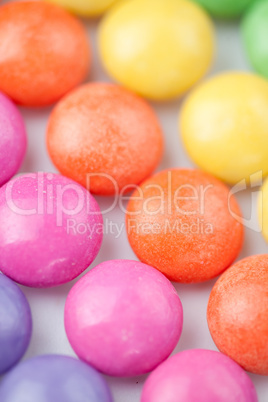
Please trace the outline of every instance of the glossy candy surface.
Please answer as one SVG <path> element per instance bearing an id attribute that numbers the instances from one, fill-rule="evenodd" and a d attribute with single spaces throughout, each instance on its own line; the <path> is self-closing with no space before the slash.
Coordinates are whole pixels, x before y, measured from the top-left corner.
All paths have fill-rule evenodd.
<path id="1" fill-rule="evenodd" d="M 235 184 L 242 180 L 254 181 L 254 173 L 261 171 L 264 176 L 268 174 L 268 82 L 257 75 L 241 72 L 232 73 L 228 72 L 214 77 L 195 88 L 186 100 L 181 112 L 180 121 L 182 138 L 189 155 L 198 166 L 219 178 L 227 182 Z"/>
<path id="2" fill-rule="evenodd" d="M 118 0 L 46 0 L 63 7 L 76 14 L 87 17 L 88 16 L 98 16 L 104 13 L 110 7 L 115 4 Z"/>
<path id="3" fill-rule="evenodd" d="M 254 3 L 255 0 L 193 0 L 197 3 L 203 7 L 211 14 L 216 17 L 227 18 L 239 17 L 242 13 L 246 11 L 249 6 Z"/>
<path id="4" fill-rule="evenodd" d="M 243 228 L 239 221 L 241 214 L 239 207 L 235 199 L 229 192 L 228 187 L 212 176 L 198 170 L 186 169 L 174 169 L 160 172 L 143 183 L 140 188 L 133 193 L 127 206 L 126 223 L 128 238 L 133 250 L 141 261 L 155 267 L 163 273 L 171 280 L 184 283 L 202 282 L 210 279 L 218 275 L 228 268 L 238 255 L 243 244 Z"/>
<path id="5" fill-rule="evenodd" d="M 12 368 L 22 357 L 26 351 L 30 342 L 32 330 L 32 321 L 29 303 L 23 293 L 17 285 L 8 278 L 2 274 L 0 274 L 0 375 Z"/>
<path id="6" fill-rule="evenodd" d="M 246 402 L 258 402 L 257 395 L 253 383 L 249 377 L 236 363 L 226 356 L 218 352 L 207 350 L 198 350 L 187 350 L 173 356 L 157 368 L 149 377 L 145 383 L 142 395 L 141 402 L 176 402 L 180 401 L 187 402 Z"/>
<path id="7" fill-rule="evenodd" d="M 163 138 L 162 131 L 157 118 L 153 110 L 145 101 L 134 94 L 116 85 L 103 83 L 93 83 L 84 85 L 63 99 L 56 107 L 51 115 L 47 132 L 47 142 L 48 150 L 52 160 L 61 173 L 85 186 L 93 193 L 103 195 L 111 195 L 123 190 L 127 185 L 138 184 L 152 173 L 160 161 L 163 150 Z M 129 191 L 134 187 L 128 187 Z"/>
<path id="8" fill-rule="evenodd" d="M 183 315 L 181 302 L 174 288 L 163 275 L 151 267 L 136 261 L 123 260 L 105 261 L 96 267 L 78 281 L 68 295 L 65 308 L 65 328 L 70 343 L 77 355 L 103 373 L 114 376 L 130 376 L 143 374 L 149 372 L 168 357 L 175 347 L 181 335 Z"/>
<path id="9" fill-rule="evenodd" d="M 226 271 L 215 284 L 213 288 L 209 299 L 207 315 L 208 323 L 211 334 L 214 341 L 219 350 L 229 356 L 239 364 L 246 370 L 257 374 L 268 375 L 268 254 L 263 254 L 246 258 L 238 262 Z"/>
<path id="10" fill-rule="evenodd" d="M 111 76 L 126 87 L 146 97 L 156 100 L 165 100 L 182 95 L 206 73 L 212 62 L 214 47 L 213 26 L 209 18 L 201 8 L 192 2 L 183 0 L 128 0 L 118 4 L 107 13 L 100 25 L 99 37 L 100 51 L 105 68 Z"/>
<path id="11" fill-rule="evenodd" d="M 47 355 L 43 356 L 39 356 L 23 362 L 4 378 L 0 385 L 0 398 L 1 402 L 22 402 L 22 397 L 27 397 L 27 402 L 112 402 L 112 396 L 105 381 L 98 372 L 88 365 L 71 357 L 56 355 Z"/>
<path id="12" fill-rule="evenodd" d="M 83 187 L 69 179 L 62 176 L 49 173 L 31 173 L 14 179 L 0 189 L 0 219 L 1 223 L 0 240 L 0 265 L 2 272 L 16 281 L 24 285 L 34 287 L 46 287 L 55 286 L 72 280 L 84 271 L 94 260 L 100 248 L 103 230 L 102 217 L 97 203 L 89 193 Z"/>
<path id="13" fill-rule="evenodd" d="M 89 69 L 90 61 L 90 53 L 88 40 L 83 26 L 80 21 L 57 6 L 41 1 L 16 1 L 1 6 L 0 11 L 0 89 L 17 103 L 28 106 L 45 106 L 55 102 L 85 79 Z"/>
<path id="14" fill-rule="evenodd" d="M 268 242 L 268 180 L 267 178 L 263 185 L 262 190 L 259 197 L 258 204 L 258 213 L 260 225 L 263 235 L 267 242 Z"/>
<path id="15" fill-rule="evenodd" d="M 18 110 L 8 98 L 4 94 L 0 93 L 0 186 L 6 183 L 19 169 L 23 160 L 26 151 L 27 139 L 23 120 Z"/>
<path id="16" fill-rule="evenodd" d="M 254 6 L 250 8 L 248 12 L 245 16 L 242 22 L 242 30 L 244 41 L 245 46 L 249 59 L 252 65 L 256 71 L 265 77 L 268 78 L 268 10 L 268 0 L 257 1 Z"/>

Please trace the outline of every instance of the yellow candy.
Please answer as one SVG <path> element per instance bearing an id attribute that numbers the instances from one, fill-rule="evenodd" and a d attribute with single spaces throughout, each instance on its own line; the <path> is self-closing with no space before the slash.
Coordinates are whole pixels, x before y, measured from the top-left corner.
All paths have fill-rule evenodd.
<path id="1" fill-rule="evenodd" d="M 223 180 L 234 184 L 244 179 L 254 181 L 254 174 L 261 171 L 264 176 L 268 174 L 268 81 L 253 74 L 238 73 L 226 73 L 215 77 L 200 85 L 191 93 L 183 106 L 181 114 L 181 133 L 186 148 L 190 156 L 199 167 Z M 255 175 L 257 180 L 259 175 Z"/>
<path id="2" fill-rule="evenodd" d="M 268 178 L 264 183 L 262 189 L 262 191 L 259 198 L 258 211 L 259 219 L 262 230 L 263 235 L 267 242 L 268 242 Z"/>
<path id="3" fill-rule="evenodd" d="M 56 4 L 76 14 L 83 16 L 98 16 L 105 12 L 106 10 L 118 0 L 46 0 L 52 3 Z"/>
<path id="4" fill-rule="evenodd" d="M 99 39 L 101 56 L 108 73 L 119 83 L 143 96 L 156 100 L 164 100 L 179 96 L 185 92 L 205 74 L 211 64 L 214 47 L 213 27 L 209 18 L 203 10 L 196 4 L 185 0 L 130 0 L 120 3 L 105 16 L 100 26 Z"/>

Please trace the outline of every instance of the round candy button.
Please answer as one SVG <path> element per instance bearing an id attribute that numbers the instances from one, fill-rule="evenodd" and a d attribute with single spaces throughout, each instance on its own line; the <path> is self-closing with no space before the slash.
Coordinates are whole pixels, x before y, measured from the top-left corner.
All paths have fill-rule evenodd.
<path id="1" fill-rule="evenodd" d="M 82 186 L 62 176 L 48 173 L 32 173 L 15 178 L 0 189 L 0 219 L 1 223 L 0 240 L 0 265 L 2 272 L 16 281 L 24 285 L 34 287 L 46 287 L 55 286 L 70 281 L 79 275 L 92 263 L 99 251 L 102 239 L 103 229 L 102 216 L 96 201 Z"/>
<path id="2" fill-rule="evenodd" d="M 55 102 L 85 79 L 88 72 L 90 61 L 90 52 L 87 37 L 83 25 L 75 18 L 57 6 L 40 1 L 16 1 L 1 6 L 0 15 L 0 89 L 17 103 L 28 106 L 44 106 Z"/>
<path id="3" fill-rule="evenodd" d="M 145 384 L 142 395 L 141 402 L 179 402 L 177 401 L 190 402 L 196 401 L 205 402 L 258 402 L 257 395 L 252 381 L 239 365 L 226 356 L 218 352 L 207 350 L 198 350 L 187 350 L 173 356 L 161 365 L 150 375 Z"/>
<path id="4" fill-rule="evenodd" d="M 109 195 L 132 190 L 134 185 L 138 184 L 152 173 L 160 161 L 163 150 L 163 138 L 162 131 L 157 118 L 151 107 L 142 99 L 130 92 L 116 85 L 100 83 L 93 83 L 82 86 L 63 99 L 56 107 L 50 119 L 47 134 L 47 140 L 48 150 L 52 160 L 61 173 L 85 186 L 93 193 L 103 195 Z"/>
<path id="5" fill-rule="evenodd" d="M 252 181 L 260 177 L 256 173 L 260 172 L 264 175 L 268 175 L 268 112 L 268 82 L 257 75 L 239 72 L 227 73 L 216 76 L 197 87 L 188 97 L 181 112 L 181 133 L 186 149 L 193 160 L 198 166 L 219 178 L 230 183 L 235 184 L 243 180 Z"/>
<path id="6" fill-rule="evenodd" d="M 110 7 L 115 4 L 118 0 L 46 0 L 59 5 L 63 7 L 76 14 L 83 16 L 98 16 L 104 13 Z"/>
<path id="7" fill-rule="evenodd" d="M 26 151 L 27 141 L 25 129 L 23 120 L 18 110 L 6 96 L 0 93 L 0 186 L 6 183 L 19 169 L 23 160 Z"/>
<path id="8" fill-rule="evenodd" d="M 31 338 L 32 328 L 32 321 L 30 308 L 27 299 L 17 285 L 4 275 L 0 274 L 0 375 L 4 373 L 15 365 L 21 358 L 27 349 Z"/>
<path id="9" fill-rule="evenodd" d="M 246 370 L 257 374 L 268 375 L 268 254 L 249 257 L 240 261 L 227 270 L 220 278 L 213 287 L 209 300 L 207 314 L 209 328 L 213 339 L 219 350 L 229 356 L 239 364 Z"/>
<path id="10" fill-rule="evenodd" d="M 90 364 L 103 373 L 114 376 L 130 376 L 143 374 L 149 372 L 168 357 L 175 347 L 181 335 L 183 315 L 181 302 L 173 286 L 163 275 L 153 268 L 139 262 L 126 260 L 115 260 L 105 262 L 99 265 L 78 281 L 69 294 L 65 305 L 65 324 L 66 332 L 72 347 L 79 357 Z"/>
<path id="11" fill-rule="evenodd" d="M 130 244 L 140 260 L 158 269 L 171 280 L 184 283 L 202 282 L 210 279 L 218 275 L 228 268 L 238 255 L 243 244 L 243 227 L 241 223 L 241 212 L 235 199 L 230 192 L 229 188 L 215 178 L 199 170 L 183 169 L 175 169 L 160 172 L 146 181 L 132 194 L 127 208 L 126 221 L 127 232 Z"/>
<path id="12" fill-rule="evenodd" d="M 212 24 L 205 12 L 198 6 L 190 1 L 166 0 L 128 0 L 120 3 L 109 11 L 101 23 L 99 35 L 100 51 L 103 62 L 109 74 L 119 82 L 128 88 L 146 97 L 156 100 L 164 100 L 180 96 L 196 83 L 208 70 L 212 61 L 214 49 L 214 36 Z"/>
<path id="13" fill-rule="evenodd" d="M 44 356 L 40 356 L 24 362 L 19 365 L 6 376 L 1 383 L 0 388 L 0 398 L 1 402 L 22 402 L 22 398 L 27 397 L 27 402 L 112 402 L 112 397 L 110 392 L 106 383 L 99 373 L 89 366 L 82 362 L 70 357 L 55 355 L 48 355 Z"/>
<path id="14" fill-rule="evenodd" d="M 216 17 L 225 18 L 232 18 L 240 16 L 255 0 L 193 0 L 199 4 L 203 7 L 211 14 Z"/>

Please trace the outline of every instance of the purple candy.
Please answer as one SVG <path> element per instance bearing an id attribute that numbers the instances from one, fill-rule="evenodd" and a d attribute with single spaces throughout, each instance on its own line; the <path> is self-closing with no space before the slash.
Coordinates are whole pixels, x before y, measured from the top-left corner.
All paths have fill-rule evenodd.
<path id="1" fill-rule="evenodd" d="M 18 362 L 25 352 L 29 344 L 32 331 L 32 321 L 30 308 L 27 299 L 17 285 L 4 275 L 0 274 L 0 374 L 2 374 L 11 368 Z"/>
<path id="2" fill-rule="evenodd" d="M 23 120 L 16 106 L 4 95 L 0 92 L 0 186 L 6 183 L 19 169 L 26 151 L 27 141 Z"/>
<path id="3" fill-rule="evenodd" d="M 70 357 L 55 355 L 46 355 L 37 357 L 24 362 L 19 365 L 4 378 L 0 386 L 0 401 L 3 402 L 99 402 L 112 402 L 112 397 L 108 387 L 105 381 L 97 371 L 85 363 Z"/>
<path id="4" fill-rule="evenodd" d="M 253 384 L 251 380 L 244 370 L 236 363 L 228 357 L 221 353 L 214 351 L 197 349 L 195 350 L 187 350 L 177 354 L 172 357 L 159 366 L 148 378 L 145 384 L 142 395 L 141 402 L 202 402 L 258 402 L 257 395 Z"/>

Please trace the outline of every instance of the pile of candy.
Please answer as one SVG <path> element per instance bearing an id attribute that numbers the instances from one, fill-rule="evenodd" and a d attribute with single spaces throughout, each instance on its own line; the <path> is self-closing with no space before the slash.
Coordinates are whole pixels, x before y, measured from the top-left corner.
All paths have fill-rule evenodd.
<path id="1" fill-rule="evenodd" d="M 253 383 L 245 371 L 268 376 L 268 254 L 250 256 L 235 263 L 244 243 L 243 214 L 230 186 L 256 182 L 268 173 L 268 0 L 56 0 L 42 1 L 22 0 L 0 5 L 0 272 L 0 374 L 6 373 L 0 384 L 0 402 L 113 402 L 112 395 L 101 373 L 119 378 L 150 373 L 142 391 L 141 402 L 257 402 L 258 398 Z M 78 277 L 93 263 L 100 250 L 104 233 L 102 212 L 93 195 L 124 198 L 127 193 L 129 200 L 125 213 L 125 227 L 129 242 L 139 261 L 125 260 L 109 260 L 97 265 L 78 280 L 67 295 L 64 318 L 65 330 L 71 346 L 79 359 L 57 355 L 43 355 L 18 363 L 28 349 L 32 332 L 32 317 L 28 301 L 16 283 L 29 287 L 46 288 L 61 285 Z M 183 306 L 171 281 L 187 284 L 207 281 L 221 275 L 213 287 L 208 301 L 207 320 L 211 336 L 220 352 L 201 349 L 185 350 L 169 358 L 180 339 L 183 329 Z M 257 73 L 227 72 L 198 83 L 211 67 L 215 50 L 214 27 L 210 16 L 224 18 L 242 17 L 241 30 L 246 53 Z M 156 113 L 145 98 L 156 101 L 165 101 L 186 95 L 180 113 L 179 130 L 187 153 L 200 169 L 173 168 L 153 174 L 159 165 L 164 152 L 165 137 Z M 48 154 L 60 174 L 45 172 L 31 172 L 17 176 L 27 150 L 27 132 L 17 105 L 35 108 L 56 104 L 48 121 L 46 137 Z M 103 15 L 99 25 L 99 52 L 106 71 L 118 84 L 95 82 L 86 83 L 92 60 L 91 47 L 83 24 L 74 14 L 89 17 Z M 268 178 L 263 185 L 258 206 L 259 221 L 264 237 L 268 242 Z"/>

